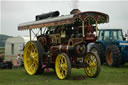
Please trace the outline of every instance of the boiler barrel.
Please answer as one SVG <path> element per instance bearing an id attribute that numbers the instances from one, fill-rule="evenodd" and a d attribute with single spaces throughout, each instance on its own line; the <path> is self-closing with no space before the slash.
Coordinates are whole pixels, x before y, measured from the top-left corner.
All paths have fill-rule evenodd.
<path id="1" fill-rule="evenodd" d="M 45 19 L 51 17 L 55 17 L 59 16 L 59 11 L 54 11 L 52 12 L 39 15 L 36 15 L 36 21 L 43 19 Z"/>

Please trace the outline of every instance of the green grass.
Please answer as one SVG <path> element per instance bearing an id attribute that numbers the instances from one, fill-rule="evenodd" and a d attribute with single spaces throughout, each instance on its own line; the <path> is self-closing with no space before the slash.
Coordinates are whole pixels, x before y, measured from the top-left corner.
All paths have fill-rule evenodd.
<path id="1" fill-rule="evenodd" d="M 128 64 L 126 65 L 124 65 L 118 68 L 115 68 L 106 66 L 102 66 L 100 75 L 96 78 L 88 78 L 87 76 L 85 80 L 74 80 L 74 77 L 86 75 L 85 74 L 83 69 L 72 69 L 72 72 L 70 78 L 67 80 L 59 80 L 56 75 L 56 74 L 52 69 L 49 73 L 45 72 L 43 74 L 39 75 L 35 75 L 33 76 L 27 75 L 24 69 L 25 68 L 15 68 L 11 70 L 0 70 L 0 85 L 128 85 Z"/>

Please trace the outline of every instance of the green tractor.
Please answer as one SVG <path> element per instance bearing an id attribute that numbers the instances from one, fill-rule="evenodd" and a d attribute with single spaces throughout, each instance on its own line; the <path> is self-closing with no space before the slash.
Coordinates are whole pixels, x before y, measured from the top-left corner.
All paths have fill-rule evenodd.
<path id="1" fill-rule="evenodd" d="M 122 29 L 99 29 L 98 38 L 98 40 L 94 43 L 90 49 L 91 51 L 95 52 L 99 55 L 101 62 L 102 65 L 104 62 L 108 62 L 106 63 L 110 66 L 121 66 L 119 65 L 126 63 L 124 62 L 128 62 L 128 41 L 125 41 L 125 37 L 124 39 Z"/>

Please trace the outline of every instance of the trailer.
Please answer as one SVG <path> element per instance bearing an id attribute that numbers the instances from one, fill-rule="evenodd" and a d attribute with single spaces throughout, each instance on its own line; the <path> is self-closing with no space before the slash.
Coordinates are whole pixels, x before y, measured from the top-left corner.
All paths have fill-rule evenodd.
<path id="1" fill-rule="evenodd" d="M 8 38 L 5 43 L 5 60 L 10 61 L 12 61 L 14 66 L 15 65 L 17 64 L 16 59 L 16 58 L 18 54 L 23 55 L 24 54 L 24 50 L 23 52 L 25 44 L 29 41 L 30 38 L 29 37 L 17 36 L 19 37 Z"/>

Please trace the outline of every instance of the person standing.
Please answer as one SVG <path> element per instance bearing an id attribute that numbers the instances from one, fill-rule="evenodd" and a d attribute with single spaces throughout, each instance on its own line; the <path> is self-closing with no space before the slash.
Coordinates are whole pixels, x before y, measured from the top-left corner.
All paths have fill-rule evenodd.
<path id="1" fill-rule="evenodd" d="M 21 66 L 22 64 L 22 59 L 20 54 L 18 54 L 16 59 L 18 64 Z"/>

